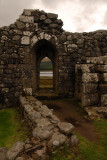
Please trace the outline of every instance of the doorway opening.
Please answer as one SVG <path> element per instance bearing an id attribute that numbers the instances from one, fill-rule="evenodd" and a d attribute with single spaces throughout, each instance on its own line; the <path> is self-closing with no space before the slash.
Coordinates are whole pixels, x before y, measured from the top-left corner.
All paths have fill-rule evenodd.
<path id="1" fill-rule="evenodd" d="M 40 81 L 39 88 L 48 88 L 53 89 L 53 65 L 51 60 L 47 57 L 46 57 L 42 59 L 40 65 Z"/>
<path id="2" fill-rule="evenodd" d="M 45 39 L 41 39 L 43 40 L 39 40 L 36 44 L 35 47 L 35 56 L 36 54 L 35 58 L 36 62 L 35 69 L 36 67 L 35 78 L 36 90 L 38 90 L 42 88 L 45 88 L 50 89 L 50 87 L 53 91 L 57 89 L 58 83 L 58 72 L 56 71 L 58 71 L 57 67 L 58 69 L 57 53 L 56 46 L 52 43 L 49 41 Z M 45 73 L 45 74 L 43 73 L 44 71 Z M 49 73 L 46 73 L 47 72 Z"/>

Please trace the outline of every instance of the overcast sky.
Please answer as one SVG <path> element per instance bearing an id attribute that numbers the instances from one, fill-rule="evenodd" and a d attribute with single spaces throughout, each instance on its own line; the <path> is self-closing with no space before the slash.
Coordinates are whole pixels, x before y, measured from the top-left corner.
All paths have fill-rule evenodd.
<path id="1" fill-rule="evenodd" d="M 74 32 L 87 32 L 102 29 L 107 29 L 107 0 L 0 0 L 0 26 L 8 25 L 15 22 L 15 21 L 23 11 L 23 9 L 38 9 L 43 10 L 47 12 L 51 12 L 56 13 L 60 16 L 58 17 L 63 20 L 64 24 L 63 28 L 65 29 L 63 30 Z"/>

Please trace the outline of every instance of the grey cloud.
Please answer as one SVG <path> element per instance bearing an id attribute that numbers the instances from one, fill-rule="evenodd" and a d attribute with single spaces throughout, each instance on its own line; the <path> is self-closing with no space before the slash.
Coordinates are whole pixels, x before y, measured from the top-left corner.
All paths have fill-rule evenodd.
<path id="1" fill-rule="evenodd" d="M 71 7 L 71 11 L 68 16 L 70 20 L 70 16 L 73 24 L 74 23 L 77 31 L 85 31 L 88 27 L 96 22 L 95 17 L 93 16 L 97 9 L 102 5 L 107 5 L 107 0 L 0 0 L 0 26 L 9 25 L 10 23 L 14 23 L 15 21 L 19 16 L 22 13 L 23 9 L 28 9 L 32 8 L 32 5 L 35 4 L 35 5 L 39 3 L 40 1 L 42 2 L 42 6 L 47 9 L 57 10 L 60 8 L 61 10 L 61 5 L 64 4 L 66 9 L 66 7 L 65 3 L 68 2 L 68 5 L 70 2 Z M 77 4 L 81 7 L 80 8 L 78 11 L 78 15 L 73 15 L 72 8 L 72 4 L 76 4 L 74 3 L 79 3 Z M 104 21 L 102 18 L 102 23 L 105 24 L 107 24 L 107 11 L 104 18 Z M 67 12 L 65 8 L 65 10 L 61 12 Z M 72 32 L 72 27 L 71 30 Z M 35 9 L 37 9 L 36 7 Z M 76 9 L 75 7 L 74 9 Z M 75 6 L 76 8 L 76 5 Z"/>
<path id="2" fill-rule="evenodd" d="M 0 0 L 0 26 L 8 25 L 14 22 L 19 16 L 23 11 L 23 9 L 28 8 L 30 8 L 35 1 L 36 3 L 36 0 Z"/>
<path id="3" fill-rule="evenodd" d="M 85 6 L 89 7 L 90 5 L 94 5 L 94 6 L 98 4 L 99 3 L 107 3 L 107 0 L 41 0 L 43 5 L 49 8 L 56 8 L 62 3 L 68 2 L 71 3 L 75 2 L 78 3 L 83 4 L 83 6 Z"/>
<path id="4" fill-rule="evenodd" d="M 79 15 L 75 15 L 73 18 L 73 21 L 75 25 L 77 31 L 82 32 L 87 30 L 88 28 L 96 23 L 96 16 L 95 18 L 94 13 L 96 13 L 96 12 L 101 5 L 107 5 L 107 0 L 95 0 L 97 1 L 93 0 L 81 0 L 77 1 L 80 2 L 80 8 L 81 6 L 79 13 Z M 105 19 L 106 21 L 107 15 L 107 14 L 106 12 Z M 105 23 L 107 24 L 107 20 Z M 81 9 L 82 7 L 82 11 Z"/>
<path id="5" fill-rule="evenodd" d="M 107 26 L 107 11 L 104 16 L 103 23 L 103 24 Z"/>
<path id="6" fill-rule="evenodd" d="M 62 4 L 66 2 L 71 2 L 72 0 L 41 0 L 43 5 L 48 8 L 52 8 L 56 9 Z M 76 0 L 73 0 L 74 1 Z"/>

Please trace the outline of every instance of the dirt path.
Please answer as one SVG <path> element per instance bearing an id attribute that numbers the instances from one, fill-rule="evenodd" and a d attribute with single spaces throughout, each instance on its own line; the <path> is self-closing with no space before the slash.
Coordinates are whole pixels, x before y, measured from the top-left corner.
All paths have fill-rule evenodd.
<path id="1" fill-rule="evenodd" d="M 68 100 L 64 100 L 50 101 L 43 103 L 46 104 L 49 108 L 53 109 L 53 113 L 58 116 L 61 121 L 66 121 L 72 123 L 75 127 L 75 131 L 80 133 L 83 136 L 87 138 L 91 141 L 95 141 L 98 140 L 98 137 L 96 129 L 92 124 L 92 123 L 84 118 L 83 117 L 81 114 L 81 112 L 79 108 L 80 108 L 77 104 L 73 103 L 73 101 L 69 99 Z"/>

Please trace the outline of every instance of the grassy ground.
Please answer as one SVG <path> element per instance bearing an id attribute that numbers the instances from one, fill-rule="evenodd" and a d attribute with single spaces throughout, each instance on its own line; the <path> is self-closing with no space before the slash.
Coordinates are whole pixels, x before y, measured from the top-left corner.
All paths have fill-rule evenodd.
<path id="1" fill-rule="evenodd" d="M 27 139 L 28 131 L 27 127 L 25 127 L 20 118 L 20 115 L 18 111 L 16 110 L 18 109 L 12 108 L 10 109 L 8 109 L 0 110 L 0 147 L 6 147 L 10 148 L 15 142 L 19 141 L 23 141 Z"/>
<path id="2" fill-rule="evenodd" d="M 53 154 L 52 156 L 51 154 L 50 160 L 107 160 L 107 120 L 96 120 L 95 119 L 94 124 L 98 131 L 99 135 L 99 140 L 96 142 L 91 142 L 77 133 L 75 133 L 77 136 L 79 140 L 79 145 L 80 146 L 76 147 L 69 149 L 66 145 L 63 151 L 57 151 L 57 153 Z"/>
<path id="3" fill-rule="evenodd" d="M 51 77 L 41 77 L 40 82 L 40 88 L 53 88 L 53 78 Z"/>

